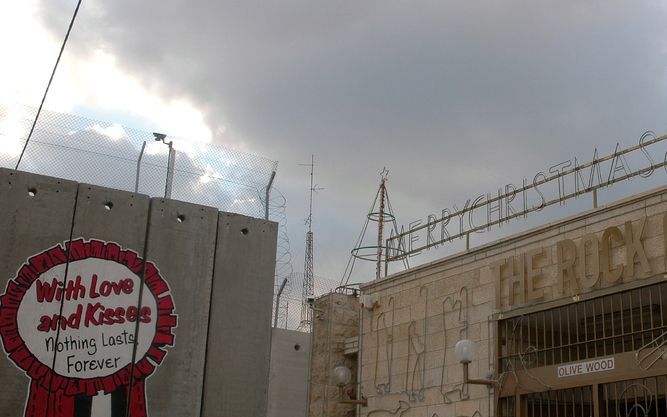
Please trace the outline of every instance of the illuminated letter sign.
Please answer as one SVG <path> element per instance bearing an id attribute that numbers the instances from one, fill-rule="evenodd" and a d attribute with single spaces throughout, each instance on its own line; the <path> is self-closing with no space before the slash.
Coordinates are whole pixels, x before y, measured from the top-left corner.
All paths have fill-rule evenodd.
<path id="1" fill-rule="evenodd" d="M 660 168 L 667 170 L 667 153 L 648 147 L 667 140 L 667 135 L 656 137 L 653 132 L 646 132 L 641 137 L 637 145 L 622 150 L 617 142 L 614 153 L 600 158 L 596 148 L 590 162 L 582 164 L 575 158 L 573 163 L 568 160 L 549 167 L 549 176 L 542 171 L 535 174 L 532 181 L 523 178 L 521 187 L 510 183 L 494 192 L 480 195 L 472 201 L 468 199 L 461 210 L 453 204 L 453 210 L 443 209 L 441 217 L 432 214 L 428 215 L 426 221 L 417 220 L 410 223 L 407 232 L 402 225 L 399 231 L 393 232 L 385 243 L 388 262 L 402 259 L 407 256 L 415 256 L 430 248 L 434 248 L 458 238 L 468 238 L 471 233 L 483 233 L 493 226 L 500 226 L 514 219 L 527 216 L 532 213 L 590 192 L 638 177 L 647 178 Z M 640 155 L 643 168 L 631 170 L 627 157 Z M 450 224 L 451 219 L 459 219 L 454 224 Z M 439 229 L 440 233 L 432 233 Z"/>

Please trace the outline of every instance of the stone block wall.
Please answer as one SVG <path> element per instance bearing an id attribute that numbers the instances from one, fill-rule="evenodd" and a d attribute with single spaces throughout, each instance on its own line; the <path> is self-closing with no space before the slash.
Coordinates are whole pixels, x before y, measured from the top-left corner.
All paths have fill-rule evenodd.
<path id="1" fill-rule="evenodd" d="M 422 266 L 362 286 L 363 294 L 378 294 L 380 304 L 372 311 L 365 310 L 362 320 L 361 391 L 368 399 L 368 406 L 361 409 L 361 416 L 441 417 L 450 416 L 468 416 L 483 417 L 495 415 L 493 390 L 481 385 L 463 385 L 462 366 L 454 356 L 454 346 L 459 339 L 468 338 L 476 343 L 476 355 L 470 366 L 470 378 L 500 377 L 496 371 L 496 322 L 505 313 L 560 301 L 587 299 L 603 288 L 635 284 L 640 280 L 655 279 L 665 273 L 667 188 L 663 187 L 570 217 Z"/>
<path id="2" fill-rule="evenodd" d="M 346 339 L 359 335 L 359 304 L 356 296 L 336 293 L 330 293 L 316 300 L 314 304 L 312 353 L 309 400 L 309 417 L 347 417 L 355 415 L 356 406 L 338 402 L 342 399 L 350 399 L 346 393 L 349 389 L 353 389 L 357 380 L 357 355 L 345 355 L 344 349 Z M 333 369 L 340 365 L 348 367 L 352 372 L 352 382 L 341 390 L 335 383 L 332 376 Z"/>

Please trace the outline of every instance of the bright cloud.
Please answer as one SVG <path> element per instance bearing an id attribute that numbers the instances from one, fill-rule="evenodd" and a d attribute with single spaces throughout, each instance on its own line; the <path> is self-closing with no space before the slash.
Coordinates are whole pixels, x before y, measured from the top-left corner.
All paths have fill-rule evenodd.
<path id="1" fill-rule="evenodd" d="M 23 143 L 22 137 L 26 131 L 26 121 L 32 116 L 28 114 L 27 110 L 24 106 L 6 105 L 0 107 L 3 117 L 0 117 L 0 154 L 8 156 L 12 158 L 20 155 Z"/>
<path id="2" fill-rule="evenodd" d="M 210 142 L 213 135 L 202 114 L 190 101 L 182 98 L 163 97 L 148 89 L 135 78 L 123 72 L 118 66 L 114 56 L 100 49 L 94 51 L 91 56 L 75 56 L 65 50 L 44 107 L 59 112 L 74 112 L 75 107 L 85 103 L 85 108 L 95 112 L 122 114 L 143 121 L 146 126 L 159 126 L 161 132 L 199 142 Z M 36 1 L 23 1 L 0 3 L 0 36 L 4 39 L 21 39 L 21 42 L 0 42 L 0 56 L 7 58 L 0 69 L 0 101 L 6 105 L 20 103 L 36 107 L 41 99 L 60 47 L 61 39 L 54 39 L 33 17 L 36 9 Z M 3 137 L 2 149 L 9 148 L 8 141 Z M 109 137 L 113 138 L 119 133 L 114 130 Z"/>
<path id="3" fill-rule="evenodd" d="M 3 64 L 0 70 L 0 99 L 4 104 L 25 101 L 38 103 L 49 75 L 47 68 L 52 67 L 58 50 L 57 42 L 49 37 L 46 31 L 34 22 L 32 18 L 35 2 L 34 1 L 8 2 L 0 3 L 0 38 L 7 40 L 0 43 L 0 55 L 3 59 Z"/>
<path id="4" fill-rule="evenodd" d="M 117 124 L 113 124 L 106 128 L 103 127 L 98 124 L 95 124 L 89 129 L 108 138 L 114 141 L 116 141 L 127 136 L 127 135 L 123 127 Z"/>
<path id="5" fill-rule="evenodd" d="M 205 168 L 205 172 L 199 177 L 199 180 L 201 184 L 205 184 L 210 182 L 214 180 L 219 180 L 223 178 L 223 174 L 219 172 L 214 169 L 208 162 Z"/>

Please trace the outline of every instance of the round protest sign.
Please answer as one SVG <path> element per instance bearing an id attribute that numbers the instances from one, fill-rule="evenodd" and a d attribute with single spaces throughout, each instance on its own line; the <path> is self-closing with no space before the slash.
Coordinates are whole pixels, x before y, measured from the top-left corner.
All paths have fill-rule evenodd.
<path id="1" fill-rule="evenodd" d="M 123 398 L 118 403 L 129 404 L 130 417 L 147 416 L 144 383 L 145 378 L 154 372 L 166 354 L 164 347 L 174 343 L 173 330 L 177 323 L 173 300 L 166 282 L 155 265 L 142 259 L 137 253 L 111 242 L 77 239 L 48 249 L 30 258 L 20 269 L 16 277 L 9 281 L 5 294 L 0 297 L 0 335 L 4 349 L 11 360 L 32 379 L 26 405 L 26 416 L 74 416 L 77 398 L 94 396 L 101 392 Z M 57 412 L 46 411 L 58 403 Z"/>

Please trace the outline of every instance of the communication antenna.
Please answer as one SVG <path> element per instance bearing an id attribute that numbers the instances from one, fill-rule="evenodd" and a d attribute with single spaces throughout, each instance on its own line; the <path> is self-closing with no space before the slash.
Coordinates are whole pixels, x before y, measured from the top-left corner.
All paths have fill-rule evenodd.
<path id="1" fill-rule="evenodd" d="M 385 263 L 385 276 L 387 273 L 388 266 L 387 257 L 387 252 L 389 248 L 385 247 L 384 234 L 384 228 L 387 223 L 392 223 L 394 234 L 398 234 L 398 227 L 389 198 L 388 191 L 386 187 L 389 172 L 385 167 L 380 174 L 380 182 L 378 190 L 361 232 L 354 247 L 340 283 L 341 288 L 347 286 L 349 282 L 356 260 L 373 261 L 376 265 L 376 279 L 380 279 L 382 275 L 382 264 Z M 374 244 L 364 245 L 364 239 L 368 226 L 371 221 L 377 223 L 377 240 Z M 401 257 L 405 268 L 409 268 L 407 257 Z M 399 247 L 390 250 L 402 252 L 404 248 Z"/>
<path id="2" fill-rule="evenodd" d="M 311 164 L 299 164 L 303 166 L 310 166 L 310 185 L 309 214 L 306 223 L 308 230 L 306 234 L 306 244 L 302 295 L 301 320 L 297 330 L 302 331 L 309 331 L 312 321 L 312 313 L 311 304 L 314 298 L 314 281 L 313 258 L 312 206 L 313 202 L 313 193 L 323 189 L 316 186 L 313 181 L 314 165 L 314 155 L 311 155 Z"/>

